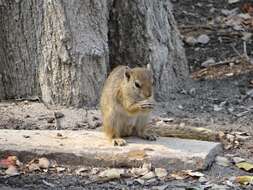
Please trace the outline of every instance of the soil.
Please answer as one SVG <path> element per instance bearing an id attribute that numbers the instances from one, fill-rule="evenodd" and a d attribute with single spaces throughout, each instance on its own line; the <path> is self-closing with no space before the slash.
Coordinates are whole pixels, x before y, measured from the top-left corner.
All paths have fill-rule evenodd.
<path id="1" fill-rule="evenodd" d="M 193 77 L 196 72 L 205 71 L 207 75 L 198 78 L 198 80 L 189 79 L 189 85 L 172 95 L 168 102 L 160 102 L 153 115 L 157 116 L 173 118 L 173 122 L 179 122 L 191 126 L 202 127 L 225 132 L 246 132 L 253 137 L 253 90 L 251 97 L 249 92 L 253 89 L 253 70 L 249 67 L 242 66 L 240 73 L 233 72 L 233 65 L 229 64 L 222 64 L 222 67 L 218 66 L 213 66 L 216 70 L 214 73 L 200 65 L 209 58 L 213 58 L 215 62 L 233 59 L 237 59 L 236 65 L 244 64 L 235 49 L 239 52 L 243 54 L 243 32 L 252 32 L 252 29 L 246 28 L 242 31 L 235 30 L 231 27 L 224 27 L 219 20 L 225 17 L 221 10 L 226 9 L 230 10 L 237 8 L 240 13 L 240 8 L 246 1 L 241 0 L 237 3 L 229 4 L 227 0 L 221 0 L 217 1 L 213 0 L 172 0 L 175 18 L 178 23 L 178 27 L 182 35 L 183 40 L 187 37 L 191 36 L 196 37 L 202 34 L 206 34 L 210 37 L 210 41 L 206 44 L 196 44 L 192 45 L 185 43 L 186 54 Z M 27 129 L 70 129 L 77 130 L 81 129 L 100 130 L 99 112 L 95 110 L 56 108 L 49 107 L 50 109 L 40 103 L 28 101 L 15 101 L 15 103 L 3 102 L 0 105 L 0 128 Z M 181 189 L 204 189 L 200 182 L 195 178 L 189 178 L 186 180 L 157 180 L 145 185 L 141 185 L 128 178 L 124 179 L 107 181 L 99 181 L 91 182 L 88 176 L 78 176 L 73 173 L 71 166 L 63 166 L 70 168 L 69 172 L 58 174 L 51 172 L 42 172 L 23 174 L 19 176 L 7 178 L 0 177 L 0 189 L 12 189 L 10 188 L 30 189 L 139 189 Z M 245 186 L 241 186 L 229 187 L 226 182 L 230 177 L 241 175 L 252 175 L 252 173 L 243 171 L 232 165 L 225 168 L 215 163 L 207 171 L 203 171 L 211 184 L 217 184 L 224 185 L 228 189 L 253 189 L 251 185 Z M 231 157 L 238 156 L 253 162 L 253 138 L 242 143 L 236 148 L 232 148 L 224 151 L 224 156 L 230 159 Z M 246 41 L 247 47 L 247 56 L 253 57 L 253 43 L 251 38 Z M 231 75 L 224 72 L 214 77 L 206 77 L 217 74 L 219 70 L 227 71 L 229 68 Z M 61 118 L 55 117 L 55 112 L 59 112 L 65 115 Z M 222 189 L 221 185 L 215 189 Z M 212 185 L 209 189 L 216 188 Z M 51 182 L 55 186 L 50 186 Z M 50 183 L 49 186 L 45 181 Z"/>

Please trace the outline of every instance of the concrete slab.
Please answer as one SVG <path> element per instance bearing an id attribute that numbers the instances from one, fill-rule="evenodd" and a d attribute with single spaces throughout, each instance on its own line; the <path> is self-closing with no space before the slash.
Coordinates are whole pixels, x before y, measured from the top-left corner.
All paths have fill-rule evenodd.
<path id="1" fill-rule="evenodd" d="M 46 130 L 0 130 L 0 157 L 6 156 L 8 154 L 16 154 L 21 161 L 27 161 L 37 156 L 45 156 L 51 159 L 55 159 L 59 164 L 81 165 L 115 167 L 136 167 L 140 166 L 145 162 L 151 162 L 154 167 L 161 167 L 169 169 L 167 170 L 200 169 L 206 169 L 214 160 L 215 156 L 222 151 L 221 144 L 219 143 L 193 140 L 161 137 L 156 141 L 147 141 L 136 138 L 127 138 L 128 145 L 124 147 L 113 147 L 101 132 L 90 131 Z M 57 135 L 59 132 L 62 136 Z"/>

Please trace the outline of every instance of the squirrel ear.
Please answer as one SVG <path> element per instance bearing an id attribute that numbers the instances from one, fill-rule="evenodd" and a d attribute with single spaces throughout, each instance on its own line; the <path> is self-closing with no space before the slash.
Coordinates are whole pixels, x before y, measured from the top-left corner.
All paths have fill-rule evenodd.
<path id="1" fill-rule="evenodd" d="M 131 76 L 130 72 L 131 74 L 131 69 L 128 67 L 126 67 L 124 75 L 128 82 Z"/>

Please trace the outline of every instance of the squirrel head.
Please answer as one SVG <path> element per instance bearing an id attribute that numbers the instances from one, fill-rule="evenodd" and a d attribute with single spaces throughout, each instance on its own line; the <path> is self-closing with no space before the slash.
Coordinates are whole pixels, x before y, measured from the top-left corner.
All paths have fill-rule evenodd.
<path id="1" fill-rule="evenodd" d="M 128 67 L 126 67 L 124 74 L 123 89 L 122 87 L 123 93 L 123 94 L 129 98 L 134 99 L 132 100 L 140 101 L 154 97 L 153 96 L 153 79 L 152 72 L 150 68 L 151 67 L 144 68 L 138 67 L 131 69 Z"/>

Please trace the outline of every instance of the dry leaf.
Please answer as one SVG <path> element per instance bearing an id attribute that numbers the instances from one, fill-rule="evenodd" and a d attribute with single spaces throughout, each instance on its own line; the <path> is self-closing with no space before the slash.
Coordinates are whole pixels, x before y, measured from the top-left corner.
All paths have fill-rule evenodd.
<path id="1" fill-rule="evenodd" d="M 121 174 L 122 176 L 125 172 L 125 170 L 123 169 L 117 169 L 113 168 L 115 169 L 108 169 L 104 171 L 99 174 L 99 177 L 103 178 L 112 179 L 117 179 L 121 177 Z"/>
<path id="2" fill-rule="evenodd" d="M 241 163 L 237 163 L 236 166 L 241 169 L 243 169 L 247 171 L 249 171 L 253 169 L 253 164 L 252 163 L 244 162 L 239 162 Z"/>
<path id="3" fill-rule="evenodd" d="M 143 176 L 142 175 L 141 179 L 146 180 L 148 180 L 155 177 L 155 176 L 154 172 L 150 171 L 152 172 L 149 172 Z"/>
<path id="4" fill-rule="evenodd" d="M 65 171 L 67 169 L 63 167 L 56 167 L 56 171 L 59 173 Z"/>
<path id="5" fill-rule="evenodd" d="M 75 173 L 78 175 L 83 175 L 81 174 L 90 170 L 86 167 L 82 167 L 77 169 L 76 168 Z"/>
<path id="6" fill-rule="evenodd" d="M 11 166 L 15 166 L 17 161 L 18 160 L 16 156 L 9 156 L 5 159 L 0 160 L 0 168 L 9 168 Z"/>
<path id="7" fill-rule="evenodd" d="M 252 17 L 253 15 L 253 3 L 244 3 L 241 8 L 243 12 L 250 14 Z"/>
<path id="8" fill-rule="evenodd" d="M 157 177 L 161 178 L 166 177 L 168 173 L 166 169 L 162 168 L 155 168 L 155 173 Z"/>
<path id="9" fill-rule="evenodd" d="M 141 176 L 142 176 L 148 173 L 150 171 L 146 168 L 132 168 L 130 172 L 136 177 Z"/>
<path id="10" fill-rule="evenodd" d="M 9 176 L 15 176 L 20 174 L 15 166 L 12 165 L 10 166 L 9 167 L 5 172 L 5 174 L 7 174 Z"/>
<path id="11" fill-rule="evenodd" d="M 150 162 L 145 162 L 142 167 L 144 169 L 151 170 L 152 166 Z"/>
<path id="12" fill-rule="evenodd" d="M 203 173 L 199 172 L 194 172 L 191 170 L 186 170 L 186 172 L 185 170 L 186 174 L 192 177 L 202 177 L 205 175 Z"/>
<path id="13" fill-rule="evenodd" d="M 135 179 L 134 181 L 138 182 L 139 184 L 144 185 L 145 181 L 142 179 Z"/>
<path id="14" fill-rule="evenodd" d="M 239 176 L 237 177 L 236 177 L 235 181 L 238 183 L 245 185 L 249 184 L 249 183 L 253 184 L 253 176 Z"/>
<path id="15" fill-rule="evenodd" d="M 28 165 L 28 169 L 30 172 L 35 171 L 39 171 L 40 170 L 40 166 L 39 168 L 38 164 L 34 163 L 32 163 Z"/>
<path id="16" fill-rule="evenodd" d="M 178 173 L 174 173 L 170 175 L 171 177 L 177 180 L 182 180 L 187 178 L 189 176 L 184 175 L 186 174 Z"/>
<path id="17" fill-rule="evenodd" d="M 240 157 L 233 157 L 232 159 L 235 164 L 237 164 L 245 161 L 245 159 Z"/>

